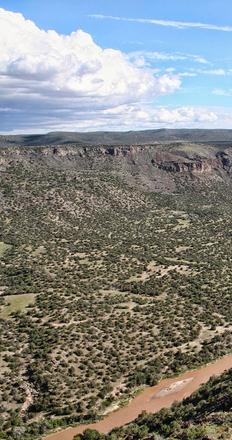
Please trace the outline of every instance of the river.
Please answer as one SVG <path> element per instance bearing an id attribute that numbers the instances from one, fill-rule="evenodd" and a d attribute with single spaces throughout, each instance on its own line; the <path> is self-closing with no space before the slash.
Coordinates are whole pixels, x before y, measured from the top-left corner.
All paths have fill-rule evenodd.
<path id="1" fill-rule="evenodd" d="M 121 408 L 105 416 L 101 420 L 91 424 L 84 424 L 62 430 L 44 437 L 43 440 L 73 440 L 74 435 L 84 432 L 87 429 L 94 429 L 102 433 L 108 433 L 114 428 L 121 427 L 126 424 L 135 420 L 142 411 L 146 411 L 150 413 L 155 413 L 165 407 L 170 407 L 176 401 L 180 401 L 189 396 L 203 384 L 207 382 L 212 375 L 219 375 L 232 367 L 232 355 L 227 355 L 212 363 L 195 370 L 183 373 L 178 376 L 163 380 L 155 386 L 146 388 L 129 402 L 127 406 Z"/>

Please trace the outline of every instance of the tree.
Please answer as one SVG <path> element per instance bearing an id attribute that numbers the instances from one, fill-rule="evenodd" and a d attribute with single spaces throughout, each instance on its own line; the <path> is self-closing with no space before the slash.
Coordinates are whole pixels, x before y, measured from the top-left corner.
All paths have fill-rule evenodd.
<path id="1" fill-rule="evenodd" d="M 75 435 L 73 440 L 103 440 L 105 437 L 105 435 L 100 433 L 99 432 L 95 430 L 87 429 L 87 431 L 86 429 L 82 435 L 78 434 L 76 436 Z"/>

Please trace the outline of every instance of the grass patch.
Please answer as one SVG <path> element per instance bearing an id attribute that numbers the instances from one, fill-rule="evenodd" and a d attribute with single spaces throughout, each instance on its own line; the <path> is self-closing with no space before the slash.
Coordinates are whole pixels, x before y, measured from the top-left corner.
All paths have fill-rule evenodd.
<path id="1" fill-rule="evenodd" d="M 11 248 L 11 245 L 7 244 L 3 242 L 0 242 L 0 259 L 4 254 L 5 252 Z"/>
<path id="2" fill-rule="evenodd" d="M 3 306 L 3 309 L 0 313 L 0 317 L 3 319 L 7 319 L 13 313 L 19 311 L 24 311 L 29 304 L 33 304 L 35 301 L 35 295 L 33 294 L 22 294 L 20 295 L 13 295 L 4 297 L 6 303 L 7 304 Z"/>

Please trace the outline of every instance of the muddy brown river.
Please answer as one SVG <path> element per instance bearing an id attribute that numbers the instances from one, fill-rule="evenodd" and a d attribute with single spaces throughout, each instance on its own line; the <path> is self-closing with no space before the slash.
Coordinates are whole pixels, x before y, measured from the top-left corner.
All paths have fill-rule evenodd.
<path id="1" fill-rule="evenodd" d="M 95 429 L 102 433 L 108 433 L 114 428 L 121 427 L 126 424 L 135 420 L 142 411 L 146 411 L 154 414 L 164 407 L 170 407 L 176 401 L 180 401 L 189 396 L 200 387 L 200 385 L 206 382 L 214 375 L 219 375 L 232 367 L 232 355 L 228 355 L 212 363 L 200 368 L 196 370 L 186 372 L 178 376 L 163 380 L 155 386 L 146 388 L 129 402 L 127 406 L 121 408 L 107 415 L 101 420 L 91 424 L 83 424 L 51 434 L 43 438 L 43 440 L 73 440 L 74 435 L 84 432 L 87 429 Z"/>

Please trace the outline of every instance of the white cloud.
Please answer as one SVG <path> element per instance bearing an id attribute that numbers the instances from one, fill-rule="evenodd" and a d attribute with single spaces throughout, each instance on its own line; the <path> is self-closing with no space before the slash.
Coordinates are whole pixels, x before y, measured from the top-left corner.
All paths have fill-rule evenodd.
<path id="1" fill-rule="evenodd" d="M 188 61 L 201 64 L 209 64 L 208 60 L 204 57 L 200 55 L 181 53 L 178 52 L 174 53 L 163 52 L 155 51 L 135 51 L 128 54 L 129 61 L 130 60 L 135 61 L 139 60 L 143 60 L 143 65 L 145 65 L 152 61 L 164 61 L 164 62 L 168 61 L 172 61 L 176 62 L 181 61 Z"/>
<path id="2" fill-rule="evenodd" d="M 90 35 L 80 30 L 67 35 L 61 35 L 54 31 L 45 31 L 40 29 L 31 21 L 27 20 L 20 14 L 13 13 L 0 8 L 0 83 L 1 103 L 2 107 L 13 107 L 21 110 L 23 114 L 28 116 L 28 124 L 40 121 L 41 125 L 54 119 L 57 123 L 65 117 L 70 117 L 70 111 L 76 114 L 80 114 L 82 120 L 86 119 L 95 112 L 95 119 L 100 111 L 120 105 L 140 102 L 148 98 L 155 98 L 161 95 L 171 93 L 178 89 L 181 83 L 177 76 L 170 74 L 159 76 L 149 69 L 139 67 L 128 60 L 127 56 L 120 51 L 111 49 L 103 49 L 95 43 Z M 21 121 L 18 116 L 17 121 Z"/>
<path id="3" fill-rule="evenodd" d="M 217 113 L 209 109 L 205 108 L 180 107 L 174 108 L 159 107 L 153 108 L 148 104 L 125 104 L 114 108 L 102 110 L 98 112 L 98 116 L 95 120 L 92 113 L 85 114 L 83 119 L 81 122 L 81 113 L 78 114 L 79 122 L 81 130 L 86 131 L 91 125 L 91 130 L 127 130 L 146 129 L 162 127 L 167 127 L 171 128 L 178 127 L 206 127 L 210 126 L 218 121 Z M 68 131 L 69 130 L 73 130 L 73 125 L 76 120 L 76 115 L 72 114 L 69 118 L 60 125 L 60 130 Z M 50 120 L 50 125 L 52 130 L 56 130 L 56 121 Z"/>
<path id="4" fill-rule="evenodd" d="M 160 74 L 158 69 L 151 68 L 142 62 L 128 59 L 128 55 L 114 49 L 103 49 L 95 43 L 90 35 L 80 30 L 69 35 L 61 35 L 54 31 L 45 31 L 39 28 L 31 21 L 27 20 L 21 15 L 0 8 L 0 94 L 1 98 L 0 109 L 0 131 L 5 132 L 44 132 L 52 130 L 120 130 L 149 128 L 163 126 L 174 127 L 210 126 L 221 122 L 216 112 L 206 108 L 179 107 L 175 108 L 154 107 L 153 102 L 159 96 L 173 93 L 181 87 L 181 80 L 174 70 L 167 69 L 164 74 Z M 158 51 L 153 56 L 158 58 Z"/>
<path id="5" fill-rule="evenodd" d="M 196 77 L 197 75 L 197 73 L 191 72 L 183 72 L 179 73 L 179 76 L 182 77 Z"/>
<path id="6" fill-rule="evenodd" d="M 163 124 L 166 126 L 171 126 L 174 124 L 180 124 L 187 125 L 196 123 L 209 122 L 214 122 L 218 119 L 216 113 L 210 110 L 202 108 L 183 107 L 169 108 L 162 107 L 154 108 L 151 112 L 151 109 L 144 106 L 143 111 L 134 109 L 131 109 L 131 113 L 136 113 L 135 116 L 140 118 L 147 122 L 148 126 L 154 124 Z"/>
<path id="7" fill-rule="evenodd" d="M 228 73 L 224 70 L 226 69 L 220 68 L 218 68 L 216 69 L 207 70 L 200 72 L 207 75 L 225 76 Z"/>
<path id="8" fill-rule="evenodd" d="M 218 89 L 214 89 L 212 93 L 215 95 L 220 96 L 228 97 L 232 96 L 232 91 L 231 87 L 230 89 L 220 89 L 216 88 Z"/>
<path id="9" fill-rule="evenodd" d="M 191 68 L 184 72 L 178 72 L 178 76 L 181 77 L 193 77 L 201 75 L 220 76 L 232 75 L 231 74 L 231 72 L 222 68 L 206 69 L 196 69 Z"/>
<path id="10" fill-rule="evenodd" d="M 168 20 L 151 19 L 137 18 L 132 18 L 115 16 L 111 16 L 100 14 L 92 14 L 88 16 L 90 17 L 98 19 L 104 19 L 120 21 L 132 22 L 144 24 L 149 24 L 166 27 L 171 27 L 179 29 L 195 29 L 210 30 L 224 32 L 232 32 L 232 26 L 224 26 L 212 24 L 203 23 L 199 22 L 188 22 Z"/>
<path id="11" fill-rule="evenodd" d="M 196 73 L 205 75 L 222 76 L 226 76 L 228 73 L 225 69 L 221 68 L 217 68 L 213 69 L 204 69 L 206 70 L 198 69 L 199 70 L 195 69 L 194 72 Z"/>

